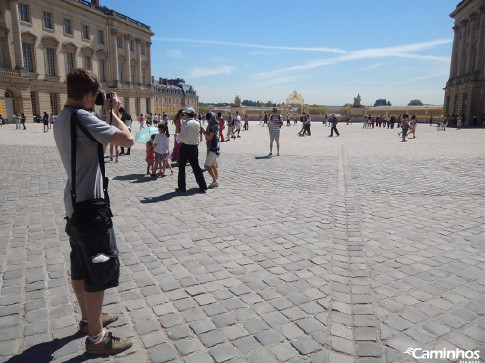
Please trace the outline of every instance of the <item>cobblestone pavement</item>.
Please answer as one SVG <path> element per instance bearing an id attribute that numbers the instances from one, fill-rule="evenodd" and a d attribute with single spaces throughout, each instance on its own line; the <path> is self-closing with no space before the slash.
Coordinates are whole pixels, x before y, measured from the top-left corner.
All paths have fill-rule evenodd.
<path id="1" fill-rule="evenodd" d="M 118 163 L 107 163 L 116 232 L 122 266 L 120 287 L 106 291 L 105 310 L 120 313 L 120 319 L 109 327 L 116 334 L 133 337 L 133 348 L 117 356 L 92 358 L 84 354 L 84 338 L 76 332 L 79 313 L 70 285 L 68 240 L 64 230 L 62 193 L 66 177 L 50 133 L 42 133 L 40 125 L 28 125 L 28 131 L 16 131 L 11 125 L 0 128 L 0 362 L 80 362 L 86 360 L 120 362 L 343 362 L 411 362 L 416 360 L 405 352 L 408 348 L 482 350 L 482 360 L 485 343 L 485 157 L 485 130 L 440 130 L 419 124 L 416 139 L 401 144 L 394 129 L 362 129 L 360 125 L 339 125 L 340 137 L 327 138 L 330 129 L 315 122 L 311 137 L 297 137 L 297 127 L 283 127 L 281 157 L 268 158 L 268 133 L 256 123 L 239 139 L 223 144 L 220 160 L 220 187 L 198 195 L 192 172 L 187 174 L 188 194 L 175 195 L 176 173 L 157 180 L 146 176 L 143 145 L 136 145 L 131 156 L 123 156 Z"/>

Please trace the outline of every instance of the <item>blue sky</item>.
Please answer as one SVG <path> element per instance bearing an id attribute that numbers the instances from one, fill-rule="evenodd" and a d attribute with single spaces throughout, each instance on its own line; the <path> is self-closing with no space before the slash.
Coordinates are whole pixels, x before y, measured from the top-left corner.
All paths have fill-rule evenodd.
<path id="1" fill-rule="evenodd" d="M 104 5 L 149 25 L 155 34 L 152 38 L 152 75 L 156 78 L 183 78 L 197 90 L 200 102 L 232 102 L 236 93 L 243 99 L 283 102 L 294 89 L 303 95 L 306 104 L 341 105 L 352 102 L 358 92 L 364 105 L 373 105 L 376 99 L 385 98 L 395 105 L 403 105 L 416 98 L 430 104 L 443 104 L 444 86 L 448 79 L 453 36 L 453 19 L 448 16 L 456 7 L 458 0 L 310 0 L 290 1 L 174 0 L 100 0 L 100 5 Z"/>

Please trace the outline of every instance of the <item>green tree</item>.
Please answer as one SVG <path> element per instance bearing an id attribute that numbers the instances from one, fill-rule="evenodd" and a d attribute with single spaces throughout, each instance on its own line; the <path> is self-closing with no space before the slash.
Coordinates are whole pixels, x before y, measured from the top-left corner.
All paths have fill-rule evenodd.
<path id="1" fill-rule="evenodd" d="M 415 99 L 411 100 L 408 104 L 408 106 L 422 106 L 423 104 L 421 100 L 417 99 Z"/>

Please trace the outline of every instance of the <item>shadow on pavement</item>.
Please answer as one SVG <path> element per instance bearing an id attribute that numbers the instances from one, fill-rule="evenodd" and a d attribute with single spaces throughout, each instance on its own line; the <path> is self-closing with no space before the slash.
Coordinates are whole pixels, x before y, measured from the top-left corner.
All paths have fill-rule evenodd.
<path id="1" fill-rule="evenodd" d="M 193 195 L 198 194 L 200 194 L 199 188 L 193 188 L 189 189 L 185 192 L 177 192 L 175 191 L 164 194 L 157 197 L 146 197 L 139 201 L 145 204 L 151 203 L 155 203 L 169 200 L 175 197 L 180 197 Z"/>
<path id="2" fill-rule="evenodd" d="M 144 183 L 152 181 L 156 181 L 157 179 L 156 177 L 152 177 L 148 175 L 142 174 L 129 174 L 127 175 L 123 175 L 114 177 L 113 180 L 128 181 L 132 181 L 132 183 Z"/>
<path id="3" fill-rule="evenodd" d="M 255 159 L 259 160 L 264 159 L 271 159 L 271 156 L 256 156 Z"/>
<path id="4" fill-rule="evenodd" d="M 38 363 L 49 362 L 53 361 L 53 353 L 72 341 L 85 336 L 86 335 L 78 331 L 74 334 L 60 339 L 57 338 L 51 341 L 38 344 L 31 347 L 19 354 L 12 357 L 5 361 L 5 363 L 30 362 L 34 362 Z M 67 361 L 71 363 L 79 362 L 83 362 L 92 357 L 84 353 L 76 357 L 74 357 Z"/>

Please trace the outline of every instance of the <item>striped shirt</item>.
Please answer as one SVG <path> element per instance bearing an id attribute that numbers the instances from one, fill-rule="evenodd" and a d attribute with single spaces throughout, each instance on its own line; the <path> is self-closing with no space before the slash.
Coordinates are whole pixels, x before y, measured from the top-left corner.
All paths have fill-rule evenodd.
<path id="1" fill-rule="evenodd" d="M 283 121 L 281 115 L 276 115 L 272 114 L 269 119 L 269 127 L 270 131 L 279 131 Z"/>

